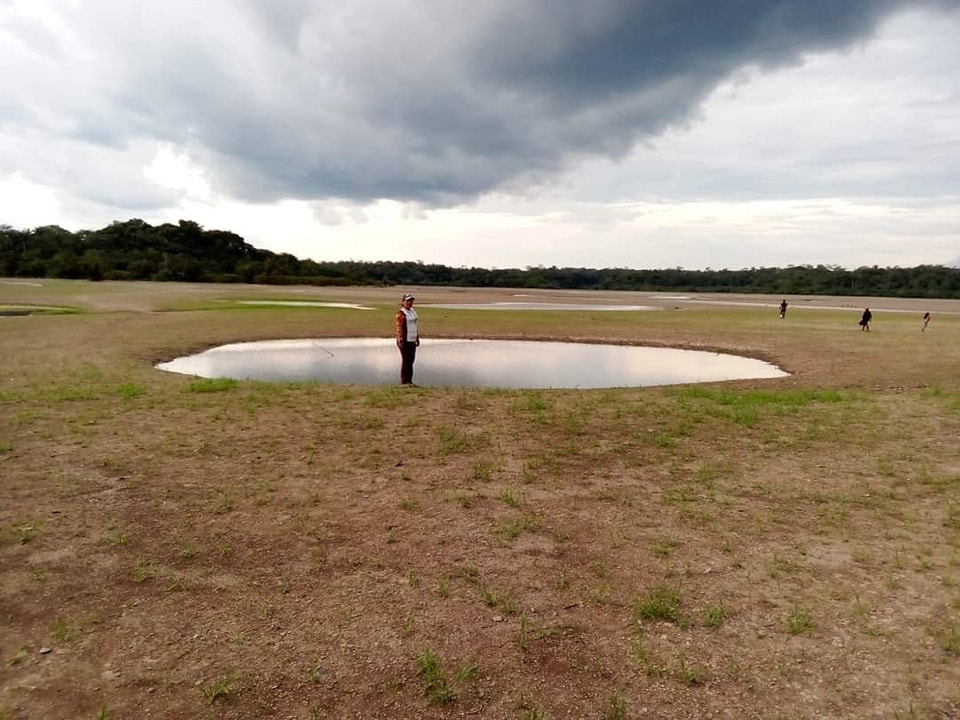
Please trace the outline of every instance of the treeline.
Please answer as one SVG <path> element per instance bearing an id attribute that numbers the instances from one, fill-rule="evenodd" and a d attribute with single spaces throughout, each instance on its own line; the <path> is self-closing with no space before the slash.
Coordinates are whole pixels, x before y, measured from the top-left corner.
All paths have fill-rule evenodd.
<path id="1" fill-rule="evenodd" d="M 54 225 L 24 231 L 0 225 L 0 276 L 102 280 L 140 280 L 275 284 L 448 286 L 701 292 L 960 298 L 960 269 L 935 265 L 900 268 L 863 267 L 852 270 L 826 265 L 732 270 L 714 270 L 532 267 L 524 269 L 495 269 L 456 267 L 416 262 L 315 262 L 256 248 L 231 231 L 206 230 L 191 220 L 153 226 L 139 219 L 111 224 L 103 229 L 71 232 Z"/>

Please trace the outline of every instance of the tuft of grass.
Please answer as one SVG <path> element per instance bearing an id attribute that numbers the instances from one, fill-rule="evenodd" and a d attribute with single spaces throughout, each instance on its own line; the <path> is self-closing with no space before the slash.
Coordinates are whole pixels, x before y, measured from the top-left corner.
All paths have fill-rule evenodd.
<path id="1" fill-rule="evenodd" d="M 417 675 L 424 684 L 424 695 L 429 699 L 430 703 L 439 705 L 453 703 L 457 697 L 452 684 L 445 674 L 441 666 L 439 658 L 436 653 L 428 649 L 419 655 L 416 662 L 417 668 Z"/>
<path id="2" fill-rule="evenodd" d="M 945 653 L 956 656 L 960 656 L 960 624 L 953 624 L 938 636 L 938 642 L 941 648 Z"/>
<path id="3" fill-rule="evenodd" d="M 728 616 L 728 612 L 725 604 L 722 600 L 718 602 L 710 605 L 704 610 L 704 625 L 710 628 L 719 628 L 726 620 Z"/>
<path id="4" fill-rule="evenodd" d="M 181 592 L 186 590 L 186 581 L 179 575 L 173 575 L 169 580 L 167 587 L 168 592 Z"/>
<path id="5" fill-rule="evenodd" d="M 220 492 L 212 503 L 212 511 L 216 514 L 225 514 L 234 510 L 236 505 L 234 498 L 224 492 Z"/>
<path id="6" fill-rule="evenodd" d="M 199 687 L 199 691 L 202 697 L 211 705 L 218 701 L 232 699 L 237 693 L 238 676 L 233 670 L 224 676 L 210 683 L 202 684 Z"/>
<path id="7" fill-rule="evenodd" d="M 15 538 L 19 544 L 26 544 L 36 539 L 40 533 L 39 529 L 32 523 L 26 523 L 13 526 L 12 531 Z"/>
<path id="8" fill-rule="evenodd" d="M 545 711 L 541 710 L 523 697 L 522 696 L 516 708 L 522 712 L 521 720 L 547 720 L 547 715 Z"/>
<path id="9" fill-rule="evenodd" d="M 785 619 L 785 626 L 788 633 L 792 635 L 807 634 L 813 631 L 814 625 L 810 609 L 804 606 L 797 604 L 792 609 Z"/>
<path id="10" fill-rule="evenodd" d="M 436 453 L 438 457 L 443 458 L 464 453 L 468 450 L 470 445 L 469 440 L 465 434 L 453 428 L 447 427 L 440 428 Z"/>
<path id="11" fill-rule="evenodd" d="M 103 540 L 107 544 L 113 546 L 125 546 L 128 542 L 128 537 L 123 531 L 112 529 L 104 533 Z"/>
<path id="12" fill-rule="evenodd" d="M 79 632 L 79 628 L 69 621 L 58 617 L 52 622 L 50 627 L 51 637 L 58 642 L 69 642 L 78 636 Z"/>
<path id="13" fill-rule="evenodd" d="M 703 669 L 694 667 L 687 663 L 685 654 L 681 652 L 677 654 L 677 673 L 680 680 L 687 685 L 696 685 L 703 684 L 707 678 L 706 673 Z"/>
<path id="14" fill-rule="evenodd" d="M 681 589 L 678 587 L 661 584 L 654 587 L 646 594 L 636 599 L 634 603 L 634 615 L 636 620 L 641 621 L 647 620 L 664 621 L 676 623 L 680 622 Z"/>
<path id="15" fill-rule="evenodd" d="M 626 701 L 622 694 L 617 690 L 613 690 L 608 696 L 605 711 L 603 716 L 604 720 L 625 720 L 627 711 L 627 706 Z"/>
<path id="16" fill-rule="evenodd" d="M 13 444 L 5 442 L 0 442 L 0 453 L 5 453 L 13 451 Z"/>
<path id="17" fill-rule="evenodd" d="M 481 585 L 480 590 L 485 604 L 490 607 L 495 607 L 505 614 L 512 615 L 516 613 L 518 609 L 517 603 L 514 597 L 508 593 L 497 591 L 485 585 Z"/>
<path id="18" fill-rule="evenodd" d="M 451 588 L 448 579 L 442 576 L 437 577 L 436 592 L 438 596 L 445 599 L 451 597 Z"/>
<path id="19" fill-rule="evenodd" d="M 493 465 L 489 462 L 485 460 L 479 460 L 475 462 L 471 468 L 471 478 L 476 481 L 487 482 L 491 480 L 493 472 Z"/>
<path id="20" fill-rule="evenodd" d="M 100 707 L 95 717 L 95 720 L 113 720 L 114 716 L 111 710 L 107 706 L 106 702 L 103 702 Z M 0 716 L 0 720 L 2 720 L 2 716 Z"/>
<path id="21" fill-rule="evenodd" d="M 498 493 L 497 498 L 504 503 L 513 508 L 519 508 L 525 504 L 525 496 L 521 491 L 511 488 L 505 488 Z"/>
<path id="22" fill-rule="evenodd" d="M 458 573 L 457 573 L 460 578 L 469 583 L 476 585 L 480 583 L 480 573 L 478 568 L 473 565 L 466 565 L 461 567 Z"/>
<path id="23" fill-rule="evenodd" d="M 500 521 L 496 527 L 496 532 L 504 539 L 508 541 L 512 541 L 516 539 L 525 532 L 534 532 L 538 529 L 538 524 L 535 518 L 531 514 L 526 514 L 520 517 L 508 519 Z"/>
<path id="24" fill-rule="evenodd" d="M 679 544 L 678 541 L 672 538 L 664 538 L 653 543 L 651 547 L 651 551 L 656 557 L 664 559 L 668 558 L 672 553 L 673 549 Z"/>
<path id="25" fill-rule="evenodd" d="M 646 676 L 652 678 L 660 678 L 666 673 L 666 667 L 659 659 L 655 657 L 647 647 L 642 625 L 637 624 L 635 630 L 633 641 L 633 652 L 634 656 L 641 665 Z"/>
<path id="26" fill-rule="evenodd" d="M 139 558 L 132 574 L 132 578 L 135 582 L 140 583 L 153 579 L 158 575 L 159 568 L 156 562 L 149 558 Z"/>

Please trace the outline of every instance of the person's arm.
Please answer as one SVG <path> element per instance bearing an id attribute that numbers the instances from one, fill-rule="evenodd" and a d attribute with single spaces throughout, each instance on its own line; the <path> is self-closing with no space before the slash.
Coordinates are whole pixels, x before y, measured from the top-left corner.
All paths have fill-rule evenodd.
<path id="1" fill-rule="evenodd" d="M 398 346 L 403 344 L 406 338 L 406 316 L 401 310 L 397 312 L 396 319 L 396 341 Z"/>

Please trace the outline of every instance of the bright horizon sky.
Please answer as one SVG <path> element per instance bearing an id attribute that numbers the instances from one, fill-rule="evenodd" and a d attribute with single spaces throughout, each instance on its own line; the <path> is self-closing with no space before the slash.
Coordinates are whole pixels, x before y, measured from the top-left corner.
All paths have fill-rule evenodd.
<path id="1" fill-rule="evenodd" d="M 845 267 L 960 263 L 960 0 L 847 0 L 841 4 L 800 0 L 751 0 L 730 6 L 701 0 L 607 0 L 561 8 L 545 0 L 491 0 L 470 6 L 446 0 L 275 0 L 212 0 L 202 5 L 180 0 L 0 0 L 0 63 L 16 71 L 0 76 L 0 223 L 23 229 L 55 223 L 73 231 L 137 217 L 154 224 L 189 218 L 209 229 L 232 230 L 255 246 L 317 260 L 417 260 L 454 266 L 503 267 L 551 266 L 715 269 L 824 264 Z"/>

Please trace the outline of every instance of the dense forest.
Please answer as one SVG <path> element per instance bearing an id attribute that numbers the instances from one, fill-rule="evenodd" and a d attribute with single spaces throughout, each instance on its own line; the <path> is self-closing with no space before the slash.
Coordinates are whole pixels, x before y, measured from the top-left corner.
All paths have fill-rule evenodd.
<path id="1" fill-rule="evenodd" d="M 98 280 L 139 280 L 274 284 L 450 286 L 794 294 L 857 295 L 903 297 L 960 298 L 960 269 L 934 265 L 900 268 L 863 267 L 851 270 L 826 265 L 719 270 L 529 267 L 525 269 L 494 269 L 454 267 L 416 262 L 319 262 L 255 248 L 233 232 L 205 229 L 191 221 L 153 226 L 139 219 L 114 223 L 102 229 L 71 232 L 57 226 L 44 226 L 24 231 L 0 225 L 0 276 L 63 278 Z"/>

